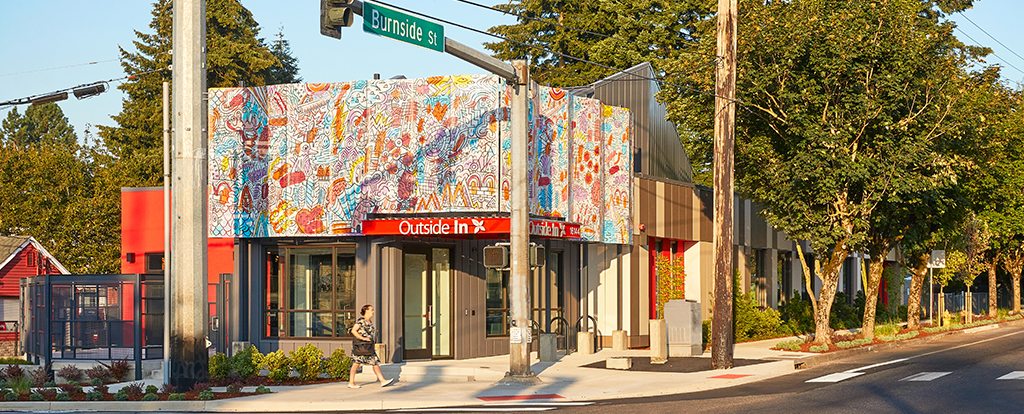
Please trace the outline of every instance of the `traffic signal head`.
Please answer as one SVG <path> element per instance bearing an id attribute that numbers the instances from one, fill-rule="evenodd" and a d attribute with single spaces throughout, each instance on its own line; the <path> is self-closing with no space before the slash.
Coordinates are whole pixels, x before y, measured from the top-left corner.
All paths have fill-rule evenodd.
<path id="1" fill-rule="evenodd" d="M 545 249 L 543 245 L 531 243 L 529 255 L 531 267 L 541 267 L 545 266 L 545 261 L 546 257 L 545 253 Z"/>
<path id="2" fill-rule="evenodd" d="M 340 39 L 341 35 L 340 28 L 353 26 L 354 16 L 352 6 L 353 0 L 321 0 L 320 21 L 320 30 L 323 35 Z"/>
<path id="3" fill-rule="evenodd" d="M 498 246 L 487 246 L 483 248 L 484 266 L 487 268 L 503 269 L 508 267 L 509 263 L 508 255 L 509 255 L 507 246 L 496 245 Z"/>

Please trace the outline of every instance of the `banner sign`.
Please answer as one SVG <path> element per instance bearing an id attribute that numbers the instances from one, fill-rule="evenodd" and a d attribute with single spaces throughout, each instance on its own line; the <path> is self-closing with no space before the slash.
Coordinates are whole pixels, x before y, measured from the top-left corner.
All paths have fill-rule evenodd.
<path id="1" fill-rule="evenodd" d="M 398 219 L 364 220 L 362 224 L 362 234 L 369 235 L 390 235 L 438 237 L 460 235 L 492 235 L 509 234 L 511 227 L 510 218 L 436 218 L 434 219 Z M 530 219 L 529 230 L 531 235 L 542 237 L 576 239 L 581 238 L 579 224 L 536 219 Z"/>

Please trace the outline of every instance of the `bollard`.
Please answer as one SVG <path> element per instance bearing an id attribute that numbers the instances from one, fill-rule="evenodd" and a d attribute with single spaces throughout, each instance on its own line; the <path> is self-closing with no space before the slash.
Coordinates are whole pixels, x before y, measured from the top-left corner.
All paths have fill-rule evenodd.
<path id="1" fill-rule="evenodd" d="M 581 354 L 588 355 L 595 353 L 594 346 L 594 332 L 579 332 L 577 335 L 577 352 Z"/>
<path id="2" fill-rule="evenodd" d="M 651 364 L 664 364 L 668 362 L 668 353 L 667 330 L 666 324 L 664 319 L 649 320 L 650 336 Z"/>
<path id="3" fill-rule="evenodd" d="M 557 335 L 553 333 L 540 333 L 539 356 L 539 360 L 543 362 L 552 362 L 557 360 Z"/>
<path id="4" fill-rule="evenodd" d="M 612 369 L 629 370 L 631 367 L 631 358 L 627 357 L 611 357 L 606 359 L 606 369 Z"/>
<path id="5" fill-rule="evenodd" d="M 616 330 L 612 332 L 612 345 L 613 350 L 628 350 L 628 336 L 626 330 Z"/>

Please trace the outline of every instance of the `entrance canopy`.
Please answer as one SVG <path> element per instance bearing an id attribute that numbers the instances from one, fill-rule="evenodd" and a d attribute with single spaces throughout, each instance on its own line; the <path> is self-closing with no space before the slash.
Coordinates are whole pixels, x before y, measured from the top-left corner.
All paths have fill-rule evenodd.
<path id="1" fill-rule="evenodd" d="M 209 90 L 209 121 L 211 129 L 209 148 L 209 237 L 274 237 L 360 235 L 379 227 L 379 223 L 367 228 L 366 215 L 451 213 L 451 217 L 509 212 L 511 154 L 510 87 L 495 75 L 283 85 L 249 88 L 222 88 Z M 621 244 L 632 243 L 632 124 L 630 111 L 534 83 L 531 93 L 528 165 L 530 215 L 579 224 L 579 237 L 588 241 Z"/>

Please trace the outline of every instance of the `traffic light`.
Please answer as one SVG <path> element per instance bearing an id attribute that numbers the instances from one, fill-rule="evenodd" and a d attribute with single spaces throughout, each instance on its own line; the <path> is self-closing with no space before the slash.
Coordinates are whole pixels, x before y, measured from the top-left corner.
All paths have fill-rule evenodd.
<path id="1" fill-rule="evenodd" d="M 341 27 L 349 27 L 353 25 L 354 17 L 352 7 L 353 0 L 321 0 L 320 20 L 321 24 L 320 30 L 322 35 L 333 37 L 337 39 L 341 39 Z"/>
<path id="2" fill-rule="evenodd" d="M 509 257 L 508 247 L 504 245 L 497 245 L 493 246 L 487 246 L 483 248 L 484 266 L 488 268 L 504 269 L 508 267 L 509 263 Z"/>

